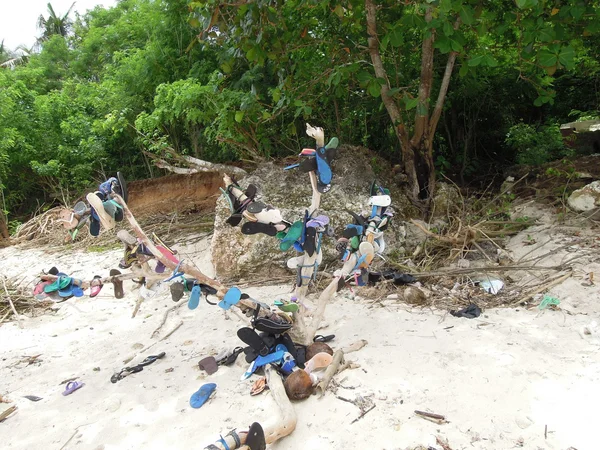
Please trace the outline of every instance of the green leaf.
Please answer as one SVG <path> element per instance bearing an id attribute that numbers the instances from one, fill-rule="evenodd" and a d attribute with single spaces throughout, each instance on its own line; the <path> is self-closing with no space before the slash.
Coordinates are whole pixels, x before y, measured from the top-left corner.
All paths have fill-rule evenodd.
<path id="1" fill-rule="evenodd" d="M 558 61 L 557 54 L 553 53 L 546 49 L 541 49 L 537 55 L 537 60 L 539 64 L 543 67 L 550 67 L 556 65 Z"/>
<path id="2" fill-rule="evenodd" d="M 372 76 L 369 72 L 363 71 L 362 71 L 357 74 L 357 78 L 360 83 L 363 84 L 367 83 L 372 77 Z"/>
<path id="3" fill-rule="evenodd" d="M 389 40 L 392 45 L 392 46 L 397 47 L 401 46 L 403 42 L 403 35 L 402 30 L 399 28 L 401 27 L 397 27 L 393 29 L 385 36 L 389 36 Z"/>
<path id="4" fill-rule="evenodd" d="M 253 46 L 246 54 L 247 59 L 252 62 L 256 60 L 257 59 L 256 50 Z"/>
<path id="5" fill-rule="evenodd" d="M 237 111 L 235 114 L 235 121 L 239 123 L 241 123 L 243 119 L 244 115 L 244 112 L 242 111 Z"/>
<path id="6" fill-rule="evenodd" d="M 275 103 L 279 102 L 279 101 L 281 97 L 281 91 L 278 89 L 274 89 L 272 92 L 272 96 L 273 100 Z"/>
<path id="7" fill-rule="evenodd" d="M 466 5 L 464 5 L 460 8 L 459 13 L 460 17 L 463 23 L 467 25 L 472 25 L 476 22 L 475 21 L 473 14 L 473 10 L 470 6 Z"/>
<path id="8" fill-rule="evenodd" d="M 446 21 L 443 25 L 443 31 L 446 36 L 451 36 L 454 32 L 454 30 L 452 25 L 450 22 Z"/>
<path id="9" fill-rule="evenodd" d="M 467 75 L 469 70 L 469 66 L 465 64 L 463 64 L 460 69 L 459 72 L 459 76 L 462 77 L 466 76 Z"/>
<path id="10" fill-rule="evenodd" d="M 574 67 L 575 51 L 569 44 L 569 46 L 563 47 L 560 51 L 558 58 L 560 63 L 567 68 L 570 69 Z"/>
<path id="11" fill-rule="evenodd" d="M 368 84 L 367 89 L 368 92 L 371 96 L 375 97 L 379 97 L 381 93 L 381 85 L 376 82 L 372 82 Z"/>
<path id="12" fill-rule="evenodd" d="M 267 111 L 263 111 L 262 114 L 263 119 L 267 119 L 271 118 L 272 114 Z"/>
<path id="13" fill-rule="evenodd" d="M 479 65 L 483 63 L 486 55 L 479 55 L 473 57 L 468 60 L 468 66 L 473 67 L 479 66 Z"/>
<path id="14" fill-rule="evenodd" d="M 458 42 L 455 40 L 451 40 L 451 47 L 454 52 L 460 52 L 463 50 L 463 46 Z"/>
<path id="15" fill-rule="evenodd" d="M 420 116 L 426 116 L 428 113 L 428 109 L 426 105 L 426 104 L 418 102 L 417 107 L 416 113 Z"/>
<path id="16" fill-rule="evenodd" d="M 342 18 L 344 15 L 344 10 L 341 4 L 338 4 L 335 8 L 333 12 L 340 18 Z"/>
<path id="17" fill-rule="evenodd" d="M 498 66 L 498 62 L 493 56 L 489 55 L 485 55 L 483 63 L 488 66 L 490 67 L 494 67 Z"/>
<path id="18" fill-rule="evenodd" d="M 524 9 L 526 6 L 527 8 L 528 0 L 516 0 L 516 2 L 517 6 L 521 9 Z"/>
<path id="19" fill-rule="evenodd" d="M 555 33 L 552 27 L 548 26 L 543 28 L 538 31 L 538 38 L 543 42 L 550 42 L 554 41 L 555 37 Z"/>
<path id="20" fill-rule="evenodd" d="M 411 110 L 415 108 L 418 104 L 419 102 L 417 98 L 412 98 L 404 97 L 405 101 L 405 106 L 406 110 Z"/>
<path id="21" fill-rule="evenodd" d="M 571 11 L 570 11 L 573 18 L 577 20 L 581 19 L 581 18 L 585 12 L 586 8 L 584 4 L 580 4 L 572 7 L 571 6 Z"/>

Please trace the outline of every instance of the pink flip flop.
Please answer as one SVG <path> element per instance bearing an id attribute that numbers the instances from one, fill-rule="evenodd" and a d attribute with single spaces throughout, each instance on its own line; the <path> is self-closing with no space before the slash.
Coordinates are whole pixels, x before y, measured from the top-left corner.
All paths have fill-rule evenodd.
<path id="1" fill-rule="evenodd" d="M 101 276 L 95 275 L 90 285 L 90 297 L 92 298 L 97 296 L 100 292 L 103 286 L 102 282 L 101 281 L 97 281 L 96 284 L 92 284 L 96 281 L 94 280 L 101 280 Z"/>

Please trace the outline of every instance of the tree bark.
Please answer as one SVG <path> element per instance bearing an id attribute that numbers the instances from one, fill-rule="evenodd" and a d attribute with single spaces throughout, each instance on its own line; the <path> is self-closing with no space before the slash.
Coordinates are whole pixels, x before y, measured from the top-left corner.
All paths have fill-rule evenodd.
<path id="1" fill-rule="evenodd" d="M 413 202 L 417 204 L 419 196 L 419 185 L 415 161 L 415 154 L 409 142 L 409 137 L 402 119 L 400 110 L 394 100 L 389 94 L 390 88 L 390 84 L 389 79 L 383 65 L 379 49 L 379 41 L 377 33 L 376 7 L 373 0 L 365 0 L 365 5 L 367 16 L 368 49 L 376 76 L 385 80 L 385 84 L 381 87 L 381 96 L 382 100 L 394 127 L 394 130 L 400 142 L 400 146 L 402 154 L 403 168 L 408 180 L 408 193 Z"/>

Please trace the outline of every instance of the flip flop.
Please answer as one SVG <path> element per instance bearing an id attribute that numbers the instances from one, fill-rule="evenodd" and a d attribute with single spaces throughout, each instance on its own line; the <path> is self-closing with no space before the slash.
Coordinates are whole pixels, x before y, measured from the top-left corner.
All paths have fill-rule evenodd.
<path id="1" fill-rule="evenodd" d="M 118 279 L 113 281 L 115 298 L 120 299 L 124 297 L 123 282 L 122 280 Z M 120 271 L 116 269 L 111 269 L 109 273 L 110 277 L 111 276 L 122 275 Z"/>
<path id="2" fill-rule="evenodd" d="M 238 329 L 237 334 L 239 338 L 260 356 L 265 356 L 269 354 L 269 348 L 263 340 L 253 328 L 245 327 Z"/>
<path id="3" fill-rule="evenodd" d="M 265 234 L 271 236 L 276 236 L 277 230 L 273 224 L 267 224 L 259 222 L 245 222 L 241 228 L 242 234 L 248 235 L 252 235 L 260 233 Z"/>
<path id="4" fill-rule="evenodd" d="M 96 237 L 100 234 L 100 220 L 95 210 L 92 209 L 89 218 L 89 227 L 90 235 Z M 74 235 L 73 238 L 74 240 Z"/>
<path id="5" fill-rule="evenodd" d="M 128 201 L 128 194 L 127 183 L 125 178 L 121 172 L 117 172 L 117 177 L 118 183 L 117 192 L 122 198 L 125 202 L 126 204 Z M 113 192 L 115 191 L 115 187 L 113 184 Z"/>
<path id="6" fill-rule="evenodd" d="M 126 230 L 119 230 L 117 233 L 117 238 L 122 241 L 125 245 L 131 246 L 135 246 L 137 243 L 137 239 Z"/>
<path id="7" fill-rule="evenodd" d="M 254 215 L 258 222 L 265 224 L 274 224 L 282 222 L 283 218 L 279 209 L 272 208 L 266 209 L 254 214 Z"/>
<path id="8" fill-rule="evenodd" d="M 191 407 L 196 409 L 201 407 L 206 403 L 214 392 L 217 386 L 215 383 L 207 383 L 202 386 L 199 390 L 192 395 L 189 402 Z"/>
<path id="9" fill-rule="evenodd" d="M 234 286 L 228 290 L 223 299 L 218 304 L 221 308 L 225 310 L 229 310 L 232 306 L 237 304 L 241 298 L 242 293 L 241 293 L 240 289 Z"/>
<path id="10" fill-rule="evenodd" d="M 265 317 L 261 317 L 254 320 L 252 325 L 258 330 L 266 333 L 275 335 L 282 334 L 291 329 L 294 324 L 289 322 L 283 323 L 277 322 L 271 319 Z"/>
<path id="11" fill-rule="evenodd" d="M 234 227 L 238 225 L 241 221 L 243 217 L 242 213 L 235 213 L 237 214 L 232 214 L 226 221 L 227 224 Z"/>
<path id="12" fill-rule="evenodd" d="M 159 260 L 156 265 L 155 270 L 155 272 L 161 274 L 165 272 L 166 266 Z"/>
<path id="13" fill-rule="evenodd" d="M 282 362 L 285 356 L 286 351 L 282 350 L 276 350 L 276 351 L 265 356 L 258 356 L 251 364 L 247 371 L 242 375 L 241 380 L 248 379 L 256 370 L 269 364 Z"/>
<path id="14" fill-rule="evenodd" d="M 49 293 L 57 291 L 66 288 L 71 282 L 71 278 L 65 274 L 61 272 L 57 273 L 58 278 L 53 282 L 43 287 L 44 293 Z"/>
<path id="15" fill-rule="evenodd" d="M 66 208 L 65 208 L 60 211 L 59 216 L 59 221 L 63 223 L 63 225 L 66 230 L 70 230 L 76 228 L 79 222 L 74 212 Z"/>
<path id="16" fill-rule="evenodd" d="M 103 202 L 100 198 L 96 193 L 90 193 L 85 196 L 91 206 L 94 210 L 100 222 L 105 229 L 109 230 L 115 227 L 115 222 L 113 217 L 112 217 L 105 211 Z"/>
<path id="17" fill-rule="evenodd" d="M 195 284 L 192 289 L 189 297 L 188 306 L 189 309 L 192 310 L 196 309 L 198 307 L 201 293 L 201 290 L 199 285 Z"/>
<path id="18" fill-rule="evenodd" d="M 371 196 L 369 199 L 368 204 L 372 206 L 383 207 L 387 207 L 391 205 L 391 197 L 388 195 L 374 195 L 376 196 Z"/>
<path id="19" fill-rule="evenodd" d="M 303 244 L 303 248 L 310 258 L 316 250 L 317 244 L 317 229 L 313 227 L 307 227 L 305 234 L 305 240 Z"/>
<path id="20" fill-rule="evenodd" d="M 75 381 L 71 381 L 66 384 L 65 391 L 61 394 L 64 396 L 70 395 L 71 394 L 85 385 L 83 382 Z"/>
<path id="21" fill-rule="evenodd" d="M 288 312 L 296 312 L 299 310 L 299 306 L 297 303 L 289 302 L 284 302 L 280 300 L 275 300 L 274 305 L 278 307 L 281 311 Z"/>
<path id="22" fill-rule="evenodd" d="M 231 365 L 236 361 L 239 354 L 243 352 L 245 348 L 241 347 L 236 347 L 232 352 L 232 353 L 217 361 L 218 366 L 219 365 L 223 365 L 227 366 Z"/>
<path id="23" fill-rule="evenodd" d="M 113 185 L 117 184 L 118 182 L 117 178 L 115 177 L 110 177 L 110 178 L 99 185 L 98 189 L 105 197 L 105 198 L 109 196 L 109 195 L 113 190 Z"/>
<path id="24" fill-rule="evenodd" d="M 96 283 L 98 284 L 93 284 L 95 279 L 96 280 L 100 280 L 101 280 L 101 276 L 95 275 L 90 285 L 90 297 L 96 297 L 100 292 L 103 286 L 103 284 L 99 281 Z"/>
<path id="25" fill-rule="evenodd" d="M 321 342 L 325 343 L 330 341 L 334 339 L 335 337 L 335 335 L 331 334 L 333 335 L 327 335 L 325 336 L 321 335 L 317 335 L 313 338 L 313 342 Z"/>
<path id="26" fill-rule="evenodd" d="M 258 213 L 266 209 L 267 205 L 262 202 L 258 202 L 257 201 L 250 203 L 247 208 L 247 212 L 254 214 Z"/>
<path id="27" fill-rule="evenodd" d="M 204 358 L 198 362 L 198 365 L 200 369 L 206 371 L 208 375 L 211 375 L 218 371 L 218 367 L 217 362 L 213 356 L 209 356 Z"/>
<path id="28" fill-rule="evenodd" d="M 293 245 L 301 236 L 303 231 L 304 225 L 304 221 L 297 221 L 288 229 L 287 233 L 280 243 L 280 250 L 285 251 L 289 250 Z"/>

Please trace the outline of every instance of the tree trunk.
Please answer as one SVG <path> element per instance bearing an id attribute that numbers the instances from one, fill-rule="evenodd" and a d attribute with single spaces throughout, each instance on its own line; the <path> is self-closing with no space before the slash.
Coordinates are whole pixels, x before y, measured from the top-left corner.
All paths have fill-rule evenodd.
<path id="1" fill-rule="evenodd" d="M 10 236 L 9 231 L 7 225 L 6 219 L 4 214 L 0 212 L 0 239 L 6 239 L 6 240 L 10 239 Z"/>

